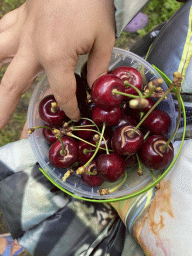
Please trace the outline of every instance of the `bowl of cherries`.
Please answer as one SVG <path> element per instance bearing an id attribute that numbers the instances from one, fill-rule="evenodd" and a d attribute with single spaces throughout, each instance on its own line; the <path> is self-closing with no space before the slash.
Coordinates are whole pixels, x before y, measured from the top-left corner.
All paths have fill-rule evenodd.
<path id="1" fill-rule="evenodd" d="M 91 89 L 87 86 L 86 73 L 86 64 L 87 56 L 80 56 L 75 73 L 77 85 L 76 93 L 81 115 L 80 122 L 74 122 L 68 119 L 64 112 L 59 106 L 50 90 L 49 83 L 45 74 L 41 78 L 34 91 L 29 105 L 28 116 L 28 125 L 29 139 L 34 153 L 41 167 L 41 171 L 46 175 L 48 179 L 62 190 L 77 197 L 88 200 L 111 200 L 115 198 L 123 198 L 140 190 L 150 184 L 169 167 L 174 158 L 174 149 L 172 144 L 177 127 L 176 116 L 174 105 L 171 93 L 173 89 L 179 93 L 181 80 L 181 76 L 176 72 L 169 88 L 160 75 L 150 64 L 140 57 L 126 50 L 114 48 L 112 55 L 108 73 L 98 78 L 93 84 Z"/>

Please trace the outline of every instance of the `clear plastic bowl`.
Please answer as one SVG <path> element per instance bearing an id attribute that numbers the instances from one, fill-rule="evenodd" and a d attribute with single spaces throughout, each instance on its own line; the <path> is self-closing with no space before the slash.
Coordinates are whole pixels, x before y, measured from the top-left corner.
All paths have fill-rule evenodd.
<path id="1" fill-rule="evenodd" d="M 62 178 L 66 170 L 53 167 L 50 163 L 48 158 L 49 144 L 45 140 L 42 134 L 42 129 L 39 129 L 29 136 L 30 143 L 37 160 L 42 168 L 46 173 L 51 181 L 52 181 L 62 188 L 79 197 L 93 199 L 103 199 L 120 198 L 137 191 L 151 183 L 152 179 L 150 172 L 145 167 L 143 176 L 138 176 L 136 166 L 127 169 L 127 180 L 118 190 L 110 194 L 101 196 L 98 192 L 99 187 L 94 188 L 86 185 L 81 179 L 80 175 L 72 175 L 63 183 Z M 109 69 L 110 70 L 119 66 L 130 66 L 136 68 L 141 74 L 145 83 L 157 78 L 161 78 L 158 72 L 147 62 L 142 58 L 128 51 L 118 48 L 114 48 L 111 58 Z M 39 118 L 38 107 L 40 102 L 43 97 L 48 94 L 49 84 L 45 73 L 36 87 L 31 98 L 29 106 L 27 119 L 28 123 L 28 128 L 35 126 L 42 125 L 43 121 Z M 170 93 L 165 101 L 164 99 L 157 108 L 166 112 L 171 117 L 171 126 L 168 134 L 168 138 L 172 134 L 176 126 L 176 115 L 173 100 Z M 76 69 L 76 73 L 80 74 L 81 69 L 83 65 L 87 60 L 87 56 L 80 56 Z M 122 181 L 119 179 L 116 183 L 105 182 L 102 186 L 102 188 L 112 188 Z M 161 87 L 166 91 L 168 87 L 164 82 Z"/>

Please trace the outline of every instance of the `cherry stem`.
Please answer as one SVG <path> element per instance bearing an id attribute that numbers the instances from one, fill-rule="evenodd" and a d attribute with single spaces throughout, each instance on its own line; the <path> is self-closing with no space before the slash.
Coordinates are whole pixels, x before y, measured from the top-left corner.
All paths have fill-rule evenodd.
<path id="1" fill-rule="evenodd" d="M 71 133 L 69 134 L 71 135 L 66 135 L 72 137 L 79 140 L 84 142 L 96 148 L 98 146 L 96 145 L 95 145 L 77 136 Z M 99 149 L 106 150 L 106 148 L 99 147 Z M 109 150 L 109 151 L 114 152 L 113 150 Z M 103 139 L 105 140 L 104 137 Z"/>
<path id="2" fill-rule="evenodd" d="M 173 90 L 174 86 L 174 84 L 171 84 L 167 91 L 162 96 L 153 106 L 146 114 L 138 124 L 131 132 L 131 134 L 135 134 L 134 133 L 140 126 L 151 113 L 162 100 Z"/>
<path id="3" fill-rule="evenodd" d="M 34 130 L 42 128 L 44 129 L 48 129 L 52 131 L 53 131 L 54 128 L 53 128 L 46 126 L 35 126 L 37 127 L 32 127 L 28 129 L 28 133 L 30 134 L 34 132 Z"/>
<path id="4" fill-rule="evenodd" d="M 92 120 L 88 118 L 79 118 L 83 120 L 88 120 L 89 121 L 96 127 L 99 132 L 100 132 L 100 130 L 96 123 Z"/>
<path id="5" fill-rule="evenodd" d="M 111 193 L 117 190 L 126 182 L 127 176 L 127 172 L 125 171 L 124 177 L 122 181 L 115 187 L 111 189 L 109 189 L 109 193 Z"/>
<path id="6" fill-rule="evenodd" d="M 62 151 L 61 149 L 60 153 L 63 157 L 65 154 L 65 149 L 61 136 L 57 136 L 57 138 L 60 142 L 62 146 Z"/>
<path id="7" fill-rule="evenodd" d="M 85 173 L 90 175 L 94 175 L 94 176 L 98 174 L 99 173 L 95 170 L 92 172 L 90 172 L 86 170 Z"/>
<path id="8" fill-rule="evenodd" d="M 131 84 L 127 81 L 124 81 L 124 84 L 126 88 L 129 86 L 135 90 L 142 99 L 143 95 L 139 89 L 135 86 Z"/>
<path id="9" fill-rule="evenodd" d="M 90 158 L 84 166 L 85 167 L 87 167 L 92 160 L 93 160 L 97 153 L 100 147 L 101 142 L 103 138 L 104 133 L 106 125 L 105 121 L 103 124 L 103 126 L 100 138 L 95 151 L 91 158 Z"/>
<path id="10" fill-rule="evenodd" d="M 51 105 L 51 112 L 53 113 L 57 112 L 58 108 L 58 106 L 57 102 L 52 102 Z"/>
<path id="11" fill-rule="evenodd" d="M 85 149 L 84 148 L 83 153 L 86 154 L 90 152 L 94 152 L 96 150 L 91 150 Z"/>
<path id="12" fill-rule="evenodd" d="M 180 123 L 181 115 L 181 111 L 182 105 L 181 107 L 180 92 L 180 88 L 178 87 L 176 87 L 177 92 L 178 106 L 178 116 L 177 120 L 176 127 L 172 135 L 169 139 L 164 145 L 162 149 L 162 150 L 166 150 L 165 149 L 169 144 L 175 136 L 179 127 Z"/>
<path id="13" fill-rule="evenodd" d="M 151 174 L 153 181 L 155 182 L 157 178 L 155 176 L 152 170 L 149 169 L 149 171 Z"/>
<path id="14" fill-rule="evenodd" d="M 118 94 L 129 97 L 130 98 L 143 98 L 143 96 L 141 93 L 142 96 L 138 96 L 130 94 L 124 93 L 120 91 L 116 90 L 118 89 L 113 89 L 112 92 L 112 94 Z"/>
<path id="15" fill-rule="evenodd" d="M 145 142 L 146 139 L 149 135 L 151 131 L 149 130 L 145 135 L 143 138 Z"/>
<path id="16" fill-rule="evenodd" d="M 154 92 L 156 88 L 151 88 L 150 87 L 149 92 L 148 94 L 143 96 L 145 98 L 149 98 Z"/>
<path id="17" fill-rule="evenodd" d="M 83 125 L 81 126 L 73 126 L 74 129 L 83 128 L 96 126 L 94 125 Z M 88 130 L 89 130 L 89 129 L 88 128 Z"/>
<path id="18" fill-rule="evenodd" d="M 137 153 L 136 152 L 136 157 L 138 162 L 139 168 L 138 169 L 138 173 L 139 175 L 143 175 L 143 167 L 141 162 Z"/>

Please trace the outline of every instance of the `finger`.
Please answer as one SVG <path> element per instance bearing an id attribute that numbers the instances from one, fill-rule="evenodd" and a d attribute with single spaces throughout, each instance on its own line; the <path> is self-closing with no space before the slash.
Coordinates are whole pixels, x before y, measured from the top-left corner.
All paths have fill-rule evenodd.
<path id="1" fill-rule="evenodd" d="M 113 35 L 110 37 L 104 36 L 101 38 L 97 38 L 89 55 L 88 61 L 87 64 L 87 80 L 90 87 L 90 89 L 92 85 L 95 80 L 102 75 L 106 74 L 108 70 L 109 63 L 111 59 L 111 56 L 113 49 L 115 41 L 115 35 L 111 34 Z"/>
<path id="2" fill-rule="evenodd" d="M 18 18 L 19 10 L 19 8 L 16 9 L 4 15 L 0 20 L 0 33 L 4 31 L 9 28 L 15 24 Z"/>
<path id="3" fill-rule="evenodd" d="M 15 109 L 18 103 L 21 96 L 31 85 L 34 78 L 38 71 L 38 64 L 35 60 L 33 56 L 33 55 L 28 54 L 28 56 L 23 55 L 22 52 L 18 52 L 10 64 L 5 73 L 1 81 L 0 88 L 0 128 L 4 127 L 6 125 Z"/>
<path id="4" fill-rule="evenodd" d="M 19 45 L 19 33 L 13 28 L 9 28 L 11 29 L 6 30 L 0 34 L 0 62 L 1 62 L 5 59 L 6 59 L 15 55 L 18 49 Z"/>
<path id="5" fill-rule="evenodd" d="M 45 70 L 48 77 L 48 80 L 52 89 L 54 95 L 59 105 L 64 111 L 68 118 L 69 118 L 74 121 L 79 121 L 80 117 L 80 112 L 78 106 L 76 95 L 76 81 L 74 73 L 74 68 L 68 68 L 72 66 L 66 64 L 67 68 L 66 68 L 59 64 L 55 66 L 55 67 L 51 66 L 47 68 L 45 66 Z"/>

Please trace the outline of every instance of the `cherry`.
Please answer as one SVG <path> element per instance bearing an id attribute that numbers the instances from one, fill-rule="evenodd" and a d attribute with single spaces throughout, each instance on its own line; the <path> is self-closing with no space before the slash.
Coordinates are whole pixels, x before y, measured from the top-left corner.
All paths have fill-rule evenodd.
<path id="1" fill-rule="evenodd" d="M 149 137 L 148 137 L 144 143 L 141 149 L 140 154 L 140 158 L 142 162 L 147 168 L 156 170 L 166 168 L 172 162 L 174 155 L 174 150 L 171 141 L 165 149 L 163 147 L 166 143 L 168 141 L 164 136 L 160 135 L 153 135 Z"/>
<path id="2" fill-rule="evenodd" d="M 115 76 L 110 74 L 108 74 L 100 77 L 93 83 L 91 92 L 91 96 L 92 100 L 96 105 L 97 106 L 103 109 L 112 109 L 120 105 L 124 97 L 123 95 L 118 94 L 114 94 L 113 91 L 114 89 L 118 89 L 116 90 L 124 93 L 125 92 L 125 88 L 122 80 Z"/>
<path id="3" fill-rule="evenodd" d="M 131 125 L 136 126 L 137 122 L 136 120 L 135 120 L 131 117 L 123 113 L 121 118 L 118 124 L 114 127 L 114 131 L 119 127 L 123 125 Z"/>
<path id="4" fill-rule="evenodd" d="M 52 127 L 48 126 L 49 128 L 43 128 L 43 131 L 42 132 L 44 137 L 49 144 L 52 144 L 57 141 L 57 138 L 56 137 L 50 129 L 48 129 Z"/>
<path id="5" fill-rule="evenodd" d="M 140 110 L 136 109 L 134 109 L 130 108 L 129 103 L 129 101 L 126 102 L 125 101 L 122 107 L 122 111 L 123 111 L 125 115 L 132 117 L 134 120 L 139 121 L 140 119 Z"/>
<path id="6" fill-rule="evenodd" d="M 92 119 L 97 125 L 101 126 L 103 124 L 101 123 L 106 123 L 106 125 L 110 126 L 117 125 L 119 122 L 121 118 L 121 112 L 120 107 L 116 107 L 110 110 L 104 110 L 99 107 L 95 106 L 92 111 Z"/>
<path id="7" fill-rule="evenodd" d="M 125 162 L 126 167 L 130 167 L 134 165 L 135 164 L 137 164 L 137 159 L 136 154 L 132 154 L 134 155 L 127 155 L 129 156 L 125 155 L 127 156 L 122 156 Z"/>
<path id="8" fill-rule="evenodd" d="M 63 149 L 61 142 L 58 140 L 50 146 L 49 151 L 49 160 L 52 165 L 59 168 L 67 168 L 71 166 L 78 158 L 78 145 L 76 141 L 72 138 L 68 136 L 64 136 L 61 138 L 63 143 L 64 149 L 64 153 L 63 151 L 62 153 Z"/>
<path id="9" fill-rule="evenodd" d="M 133 134 L 132 132 L 135 127 L 131 125 L 122 125 L 116 130 L 115 131 L 111 141 L 113 150 L 121 155 L 130 155 L 134 154 L 142 147 L 143 141 L 143 136 L 140 130 L 138 128 Z"/>
<path id="10" fill-rule="evenodd" d="M 48 124 L 52 126 L 56 126 L 57 127 L 61 126 L 63 122 L 68 120 L 63 110 L 58 106 L 54 96 L 52 95 L 48 95 L 42 99 L 39 105 L 39 112 L 40 118 Z M 54 104 L 55 106 L 51 105 Z"/>
<path id="11" fill-rule="evenodd" d="M 88 186 L 93 187 L 97 187 L 103 184 L 104 183 L 104 179 L 99 175 L 99 173 L 95 175 L 93 175 L 86 173 L 85 173 L 81 174 L 82 181 L 83 180 Z M 97 171 L 96 162 L 95 160 L 94 160 L 90 162 L 86 169 L 86 171 L 87 171 L 91 173 L 95 171 Z"/>
<path id="12" fill-rule="evenodd" d="M 143 123 L 143 126 L 149 128 L 151 132 L 155 133 L 153 134 L 158 134 L 165 135 L 167 134 L 171 124 L 171 120 L 168 114 L 165 112 L 161 110 L 153 110 L 145 120 Z"/>
<path id="13" fill-rule="evenodd" d="M 103 179 L 110 182 L 114 182 L 117 180 L 124 174 L 125 170 L 125 161 L 116 153 L 112 153 L 110 154 L 102 154 L 96 159 L 96 163 L 97 169 L 102 177 L 105 178 Z"/>
<path id="14" fill-rule="evenodd" d="M 136 68 L 123 66 L 122 67 L 118 67 L 111 71 L 109 73 L 114 75 L 118 77 L 124 82 L 126 81 L 127 82 L 133 85 L 139 89 L 141 92 L 143 83 L 142 78 L 142 77 L 138 70 L 134 69 Z M 129 86 L 126 86 L 126 82 L 125 84 L 125 93 L 129 94 L 136 95 L 138 94 L 135 89 Z"/>
<path id="15" fill-rule="evenodd" d="M 83 141 L 79 141 L 78 143 L 79 153 L 79 159 L 82 163 L 86 163 L 92 156 L 94 152 L 94 150 L 95 148 Z"/>

